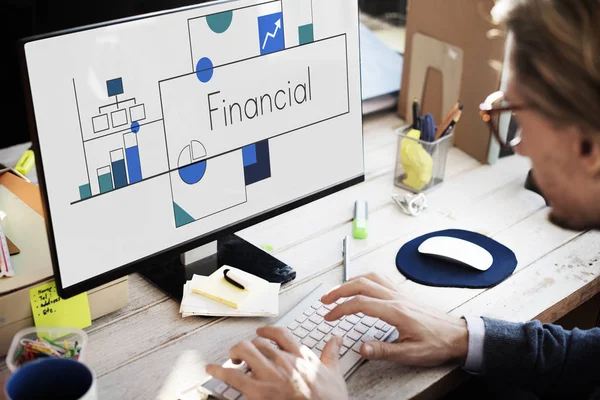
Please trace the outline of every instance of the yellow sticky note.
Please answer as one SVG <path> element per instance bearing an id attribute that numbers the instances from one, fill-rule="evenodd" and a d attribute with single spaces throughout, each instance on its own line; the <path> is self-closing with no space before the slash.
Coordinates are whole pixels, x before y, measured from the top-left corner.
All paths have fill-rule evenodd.
<path id="1" fill-rule="evenodd" d="M 50 282 L 30 289 L 30 302 L 35 324 L 36 326 L 59 327 L 74 327 L 82 329 L 91 325 L 91 317 L 87 293 L 83 293 L 68 299 L 64 299 L 60 298 L 57 292 L 55 282 Z"/>

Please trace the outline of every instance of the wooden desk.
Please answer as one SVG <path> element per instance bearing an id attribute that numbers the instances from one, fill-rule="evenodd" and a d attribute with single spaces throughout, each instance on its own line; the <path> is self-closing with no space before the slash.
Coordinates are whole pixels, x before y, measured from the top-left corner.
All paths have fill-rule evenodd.
<path id="1" fill-rule="evenodd" d="M 554 321 L 599 292 L 599 234 L 595 232 L 571 232 L 558 229 L 547 222 L 547 209 L 541 197 L 522 188 L 530 165 L 528 160 L 518 156 L 503 159 L 493 166 L 481 165 L 454 147 L 449 154 L 445 183 L 428 194 L 429 208 L 417 218 L 404 215 L 391 199 L 391 194 L 403 192 L 392 184 L 396 138 L 394 128 L 403 123 L 392 114 L 373 116 L 365 120 L 366 182 L 240 232 L 241 236 L 258 245 L 265 243 L 272 245 L 276 256 L 294 267 L 297 272 L 297 280 L 282 288 L 279 313 L 284 313 L 321 281 L 330 287 L 341 282 L 342 274 L 340 246 L 343 236 L 351 234 L 353 203 L 355 199 L 367 199 L 370 208 L 369 239 L 352 243 L 352 275 L 378 271 L 391 277 L 400 289 L 420 300 L 455 315 L 471 313 L 516 321 L 538 318 L 546 322 Z M 240 340 L 253 337 L 256 328 L 267 323 L 269 319 L 181 318 L 176 303 L 136 274 L 130 276 L 130 301 L 126 308 L 97 320 L 87 330 L 89 334 L 88 360 L 98 377 L 100 399 L 176 399 L 177 393 L 205 377 L 204 365 L 209 362 L 224 362 L 228 357 L 228 349 Z M 451 227 L 469 229 L 489 235 L 511 248 L 519 260 L 518 268 L 511 277 L 496 287 L 486 290 L 426 287 L 407 280 L 395 269 L 394 256 L 403 243 L 423 233 Z M 421 394 L 430 397 L 439 396 L 459 383 L 466 375 L 458 368 L 446 366 L 431 369 L 406 367 L 389 362 L 366 362 L 348 379 L 351 398 L 411 398 Z"/>

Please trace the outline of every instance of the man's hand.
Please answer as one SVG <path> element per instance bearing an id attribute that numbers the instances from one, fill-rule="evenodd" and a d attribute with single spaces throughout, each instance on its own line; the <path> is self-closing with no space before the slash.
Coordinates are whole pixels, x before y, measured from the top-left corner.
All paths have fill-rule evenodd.
<path id="1" fill-rule="evenodd" d="M 230 352 L 230 359 L 236 363 L 245 362 L 252 371 L 252 377 L 238 370 L 215 365 L 209 365 L 205 368 L 209 374 L 218 379 L 231 385 L 244 394 L 249 400 L 258 399 L 293 399 L 344 400 L 348 398 L 345 382 L 338 365 L 341 337 L 335 337 L 328 341 L 322 352 L 320 361 L 312 351 L 305 346 L 299 347 L 292 335 L 284 328 L 264 327 L 257 330 L 259 337 L 251 342 L 247 341 L 235 345 Z M 274 341 L 279 348 L 275 347 L 269 340 Z"/>
<path id="2" fill-rule="evenodd" d="M 332 290 L 320 300 L 325 304 L 331 304 L 340 298 L 353 297 L 332 309 L 324 318 L 330 322 L 343 316 L 361 312 L 369 316 L 376 317 L 397 328 L 399 335 L 398 343 L 386 343 L 375 341 L 364 343 L 360 350 L 363 357 L 367 359 L 384 359 L 396 361 L 406 365 L 434 366 L 449 362 L 465 364 L 468 348 L 468 331 L 464 320 L 416 303 L 396 289 L 388 279 L 376 274 L 370 274 L 354 278 Z"/>

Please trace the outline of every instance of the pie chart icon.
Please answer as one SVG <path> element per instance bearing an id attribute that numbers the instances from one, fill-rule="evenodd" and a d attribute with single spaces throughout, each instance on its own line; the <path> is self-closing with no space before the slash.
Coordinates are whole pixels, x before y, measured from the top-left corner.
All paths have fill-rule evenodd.
<path id="1" fill-rule="evenodd" d="M 178 172 L 181 179 L 187 184 L 192 185 L 201 181 L 206 171 L 207 160 L 202 161 L 202 159 L 206 157 L 207 153 L 203 145 L 198 141 L 192 140 L 189 145 L 188 145 L 183 148 L 178 158 Z"/>

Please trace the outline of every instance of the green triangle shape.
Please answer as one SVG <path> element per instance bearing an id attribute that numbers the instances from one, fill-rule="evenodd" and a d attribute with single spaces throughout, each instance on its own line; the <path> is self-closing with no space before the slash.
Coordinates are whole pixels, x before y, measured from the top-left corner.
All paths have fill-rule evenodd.
<path id="1" fill-rule="evenodd" d="M 176 227 L 179 227 L 195 221 L 193 217 L 192 217 L 176 203 L 174 201 L 173 204 L 175 216 Z"/>

